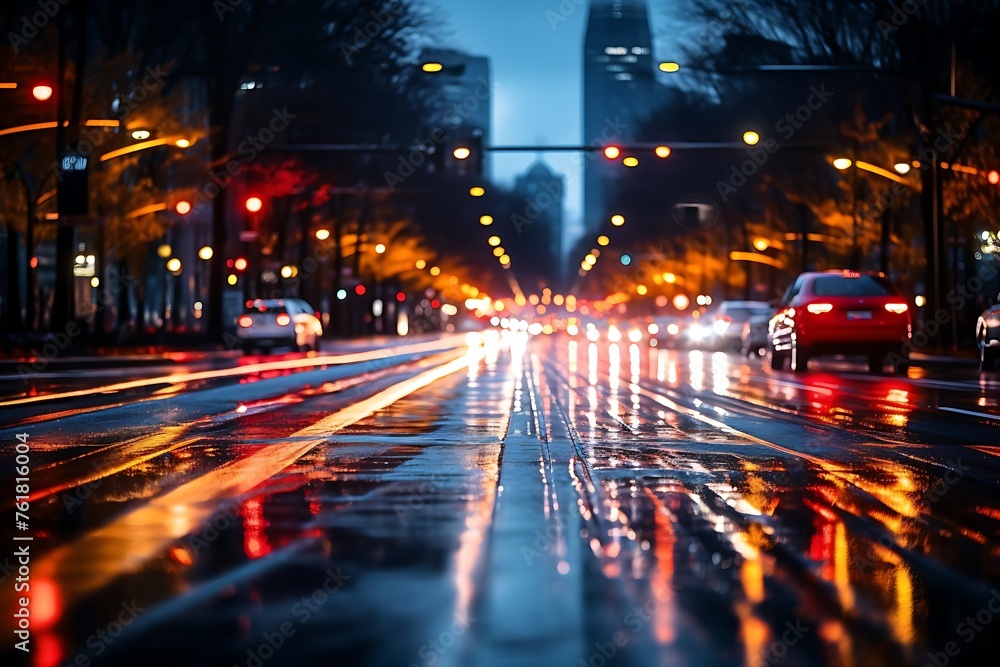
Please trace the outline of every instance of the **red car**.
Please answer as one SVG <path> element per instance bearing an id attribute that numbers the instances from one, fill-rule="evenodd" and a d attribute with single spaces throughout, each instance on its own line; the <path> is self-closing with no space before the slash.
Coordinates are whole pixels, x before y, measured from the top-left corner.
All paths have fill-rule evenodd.
<path id="1" fill-rule="evenodd" d="M 781 369 L 786 359 L 790 359 L 792 371 L 806 372 L 808 360 L 817 356 L 838 354 L 867 356 L 870 372 L 880 372 L 887 357 L 897 373 L 907 371 L 909 359 L 907 344 L 911 335 L 911 322 L 907 301 L 882 274 L 837 270 L 822 272 L 809 272 L 801 274 L 783 296 L 776 314 L 768 324 L 768 351 L 773 369 Z"/>

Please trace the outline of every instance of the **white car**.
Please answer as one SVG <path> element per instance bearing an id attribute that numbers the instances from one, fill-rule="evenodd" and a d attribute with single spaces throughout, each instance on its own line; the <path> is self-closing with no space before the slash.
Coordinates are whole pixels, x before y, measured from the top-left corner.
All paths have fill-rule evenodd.
<path id="1" fill-rule="evenodd" d="M 245 311 L 238 319 L 237 335 L 243 342 L 244 351 L 249 353 L 256 348 L 268 353 L 273 347 L 288 347 L 293 351 L 309 350 L 316 351 L 320 349 L 322 326 L 317 313 L 303 300 L 294 298 L 284 299 L 247 301 Z"/>

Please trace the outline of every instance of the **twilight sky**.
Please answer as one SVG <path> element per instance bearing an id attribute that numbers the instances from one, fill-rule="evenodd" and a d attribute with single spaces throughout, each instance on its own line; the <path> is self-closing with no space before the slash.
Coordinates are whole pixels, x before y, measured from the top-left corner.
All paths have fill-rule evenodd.
<path id="1" fill-rule="evenodd" d="M 430 0 L 428 4 L 441 10 L 440 25 L 451 29 L 438 46 L 490 57 L 494 87 L 492 143 L 496 145 L 527 144 L 535 145 L 578 144 L 582 141 L 582 65 L 583 45 L 590 0 Z M 572 153 L 546 153 L 544 160 L 566 179 L 564 247 L 573 241 L 582 230 L 582 173 Z M 535 154 L 495 153 L 491 156 L 494 180 L 507 186 L 537 158 Z M 655 2 L 651 2 L 650 13 L 655 44 L 667 28 L 664 10 Z"/>
<path id="2" fill-rule="evenodd" d="M 492 143 L 499 145 L 522 144 L 577 144 L 581 141 L 582 55 L 588 3 L 577 0 L 579 6 L 570 0 L 433 0 L 433 4 L 443 10 L 441 24 L 451 27 L 451 38 L 440 45 L 490 57 L 494 86 Z M 579 169 L 571 169 L 571 153 L 549 153 L 544 156 L 547 163 L 566 177 L 567 193 L 565 208 L 567 236 L 575 237 L 579 230 L 582 201 L 582 176 Z M 515 177 L 536 159 L 536 154 L 492 154 L 493 179 L 504 185 L 512 185 Z M 572 8 L 563 21 L 551 24 L 545 13 L 549 10 L 563 19 L 559 11 L 561 1 L 564 8 Z"/>

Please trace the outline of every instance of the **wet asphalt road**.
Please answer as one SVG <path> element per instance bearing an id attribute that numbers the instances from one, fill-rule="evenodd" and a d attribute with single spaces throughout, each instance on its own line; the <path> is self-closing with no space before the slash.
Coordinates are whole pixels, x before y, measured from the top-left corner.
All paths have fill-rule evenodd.
<path id="1" fill-rule="evenodd" d="M 214 359 L 95 372 L 46 371 L 27 388 L 18 376 L 0 379 L 0 453 L 6 515 L 14 515 L 15 434 L 27 432 L 30 449 L 31 654 L 18 653 L 6 639 L 2 664 L 63 665 L 567 665 L 992 665 L 1000 647 L 1000 374 L 980 374 L 971 367 L 912 367 L 907 377 L 868 374 L 864 365 L 821 360 L 805 375 L 765 370 L 756 359 L 555 336 L 474 343 L 454 336 L 383 348 L 360 344 L 328 354 Z M 2 608 L 16 609 L 14 551 L 11 527 L 0 555 Z M 4 613 L 4 636 L 11 638 L 16 620 Z"/>

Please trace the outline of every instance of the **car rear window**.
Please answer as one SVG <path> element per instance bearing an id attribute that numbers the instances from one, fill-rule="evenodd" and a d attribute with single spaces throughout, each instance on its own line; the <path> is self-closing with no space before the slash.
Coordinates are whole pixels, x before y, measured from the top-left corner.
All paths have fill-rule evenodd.
<path id="1" fill-rule="evenodd" d="M 894 291 L 887 281 L 870 275 L 863 275 L 856 277 L 836 276 L 817 277 L 813 282 L 812 291 L 815 295 L 822 296 L 881 296 L 892 295 Z"/>
<path id="2" fill-rule="evenodd" d="M 287 313 L 287 308 L 283 305 L 270 305 L 265 303 L 257 302 L 258 303 L 246 306 L 244 313 L 251 314 L 258 312 L 265 312 L 275 314 Z"/>
<path id="3" fill-rule="evenodd" d="M 726 314 L 731 316 L 735 320 L 748 320 L 755 316 L 767 315 L 771 314 L 769 309 L 755 308 L 748 308 L 738 307 L 736 308 L 730 308 L 726 310 Z"/>

